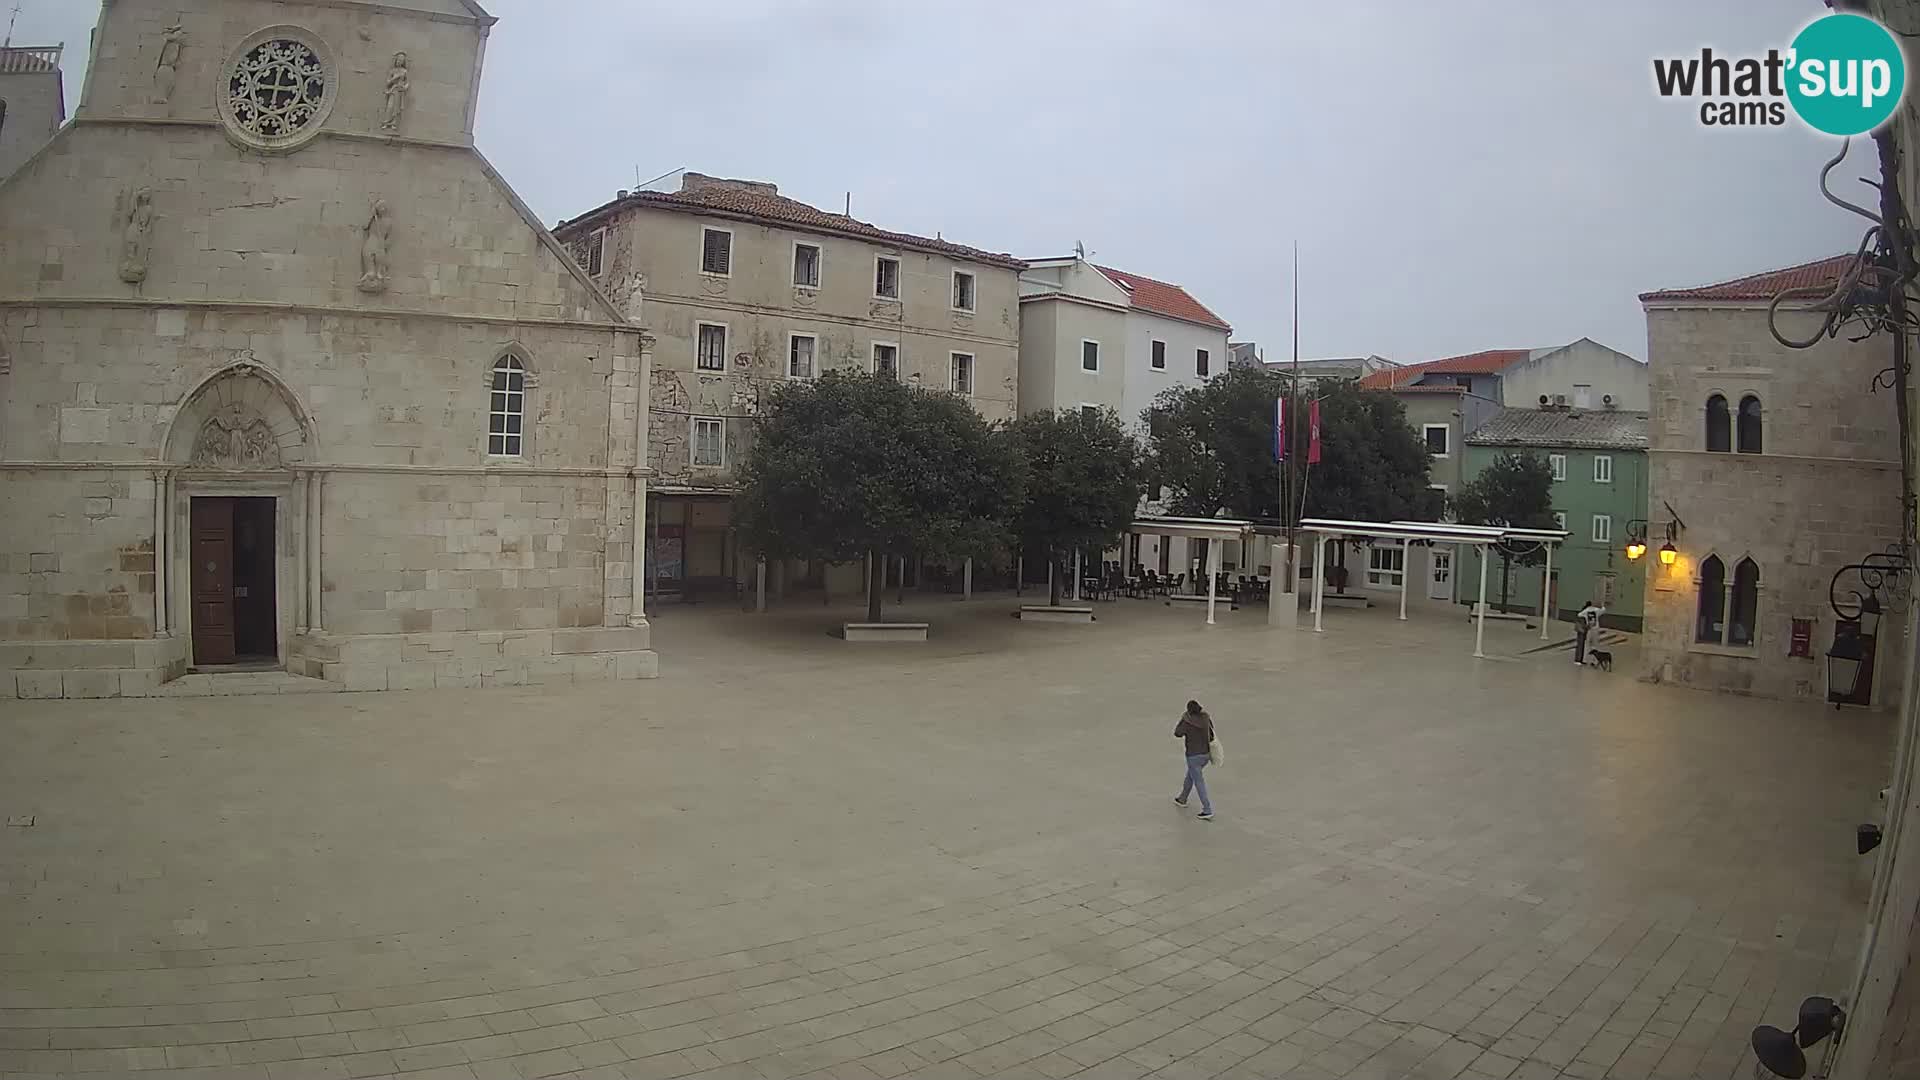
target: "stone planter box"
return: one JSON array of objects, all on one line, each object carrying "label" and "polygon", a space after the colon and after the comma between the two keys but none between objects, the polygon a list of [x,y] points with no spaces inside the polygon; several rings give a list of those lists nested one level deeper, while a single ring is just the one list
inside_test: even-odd
[{"label": "stone planter box", "polygon": [[1019,610],[1018,617],[1023,621],[1041,622],[1091,624],[1095,619],[1092,607],[1072,606],[1024,605]]},{"label": "stone planter box", "polygon": [[843,638],[850,642],[924,642],[928,640],[929,623],[892,622],[872,623],[861,622],[843,624]]}]

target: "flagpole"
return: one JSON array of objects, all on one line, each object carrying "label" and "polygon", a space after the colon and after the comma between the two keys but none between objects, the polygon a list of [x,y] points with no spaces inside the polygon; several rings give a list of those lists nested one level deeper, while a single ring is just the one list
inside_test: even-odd
[{"label": "flagpole", "polygon": [[1300,515],[1294,511],[1292,495],[1299,490],[1296,454],[1291,452],[1295,441],[1293,432],[1302,421],[1299,405],[1299,275],[1298,244],[1296,239],[1293,244],[1293,299],[1292,366],[1288,410],[1291,425],[1285,433],[1285,461],[1281,470],[1282,496],[1281,514],[1288,541],[1286,564],[1288,579],[1284,592],[1296,592],[1298,576],[1296,561],[1297,534]]}]

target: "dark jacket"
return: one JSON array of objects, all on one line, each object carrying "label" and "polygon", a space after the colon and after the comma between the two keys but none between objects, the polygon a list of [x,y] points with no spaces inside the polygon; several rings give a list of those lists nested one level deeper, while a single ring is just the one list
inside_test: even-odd
[{"label": "dark jacket", "polygon": [[1174,736],[1184,738],[1187,756],[1207,755],[1213,734],[1213,725],[1209,714],[1203,710],[1197,714],[1183,714],[1174,731]]}]

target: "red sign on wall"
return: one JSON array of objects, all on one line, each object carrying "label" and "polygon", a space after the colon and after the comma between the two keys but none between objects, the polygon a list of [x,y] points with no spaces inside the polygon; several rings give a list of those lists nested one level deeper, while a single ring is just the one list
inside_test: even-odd
[{"label": "red sign on wall", "polygon": [[1790,658],[1812,658],[1812,643],[1813,619],[1793,618],[1791,622],[1791,634],[1788,654]]}]

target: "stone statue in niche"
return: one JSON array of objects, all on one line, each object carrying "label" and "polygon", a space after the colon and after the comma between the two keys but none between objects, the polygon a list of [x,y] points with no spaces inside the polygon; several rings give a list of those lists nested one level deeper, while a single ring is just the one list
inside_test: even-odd
[{"label": "stone statue in niche", "polygon": [[177,85],[178,69],[186,41],[186,36],[182,23],[176,22],[164,31],[154,76],[153,103],[158,104],[169,104]]},{"label": "stone statue in niche", "polygon": [[403,51],[395,52],[385,85],[385,102],[382,115],[381,126],[384,131],[397,133],[400,128],[410,87],[410,77],[407,54]]},{"label": "stone statue in niche", "polygon": [[375,200],[372,205],[369,220],[364,230],[361,258],[361,274],[357,287],[363,292],[374,294],[386,292],[390,281],[389,250],[392,227],[389,208],[385,200]]},{"label": "stone statue in niche", "polygon": [[120,279],[129,284],[140,285],[147,277],[151,247],[151,236],[154,219],[151,189],[143,187],[128,195],[123,195],[116,219],[119,226],[120,242],[118,269]]},{"label": "stone statue in niche", "polygon": [[282,463],[279,445],[267,422],[238,405],[228,405],[207,418],[197,436],[190,460],[190,467],[240,471],[266,471],[280,468]]}]

